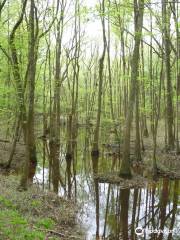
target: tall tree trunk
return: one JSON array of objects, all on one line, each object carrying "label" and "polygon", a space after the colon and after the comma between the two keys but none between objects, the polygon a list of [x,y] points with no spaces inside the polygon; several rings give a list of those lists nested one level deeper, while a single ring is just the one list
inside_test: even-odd
[{"label": "tall tree trunk", "polygon": [[[164,80],[163,67],[163,63],[162,61],[161,68],[159,84],[159,87],[158,92],[155,98],[156,100],[152,101],[154,102],[153,106],[153,110],[154,120],[152,124],[153,124],[153,129],[152,133],[153,137],[153,175],[156,176],[157,174],[157,163],[156,156],[157,142],[157,138],[158,124],[160,115],[161,103],[161,99],[162,83]],[[157,71],[159,71],[156,68],[156,73],[155,78],[158,79]]]},{"label": "tall tree trunk", "polygon": [[142,40],[141,43],[141,54],[142,70],[142,106],[143,104],[142,108],[143,106],[142,120],[142,124],[143,130],[142,128],[143,134],[144,137],[148,137],[149,135],[147,125],[146,110],[146,98],[145,83],[145,77],[144,62],[144,52],[143,48],[144,46]]},{"label": "tall tree trunk", "polygon": [[102,101],[103,83],[103,77],[104,61],[106,49],[106,43],[105,26],[105,20],[104,16],[105,10],[105,2],[106,1],[102,0],[101,7],[101,12],[102,16],[101,21],[102,21],[103,39],[103,50],[101,58],[99,60],[99,78],[98,95],[98,106],[97,115],[96,124],[94,132],[94,138],[92,150],[92,155],[99,155],[99,135],[100,123],[101,115]]},{"label": "tall tree trunk", "polygon": [[141,39],[142,31],[143,20],[144,6],[144,0],[134,0],[134,15],[135,35],[135,42],[133,54],[131,64],[131,77],[130,88],[129,97],[128,108],[126,118],[125,130],[124,135],[123,156],[123,158],[121,164],[120,172],[120,176],[129,177],[131,176],[130,163],[130,134],[133,117],[133,112],[135,99],[136,95],[135,91],[136,87],[138,74],[139,70],[139,51]]},{"label": "tall tree trunk", "polygon": [[135,108],[136,112],[135,110],[135,115],[136,131],[135,147],[135,158],[137,161],[141,161],[142,160],[141,157],[141,146],[140,141],[141,143],[140,134],[140,128],[139,123],[140,125],[139,109],[139,80],[137,80],[136,85],[136,95]]},{"label": "tall tree trunk", "polygon": [[[23,3],[21,14],[19,18],[15,24],[10,34],[9,39],[10,51],[12,62],[12,66],[13,74],[16,86],[17,95],[18,101],[18,105],[20,117],[20,120],[23,131],[24,139],[24,141],[26,145],[26,152],[28,153],[29,150],[27,142],[27,117],[25,104],[24,93],[25,90],[23,86],[23,82],[21,77],[19,63],[17,51],[15,41],[15,35],[23,20],[27,3],[27,0],[25,0]],[[27,182],[29,170],[29,155],[27,155],[25,160],[25,164],[22,176],[20,183],[19,189],[26,189],[27,187]]]},{"label": "tall tree trunk", "polygon": [[28,85],[29,97],[28,102],[29,100],[27,123],[27,140],[29,159],[29,168],[28,179],[29,179],[31,183],[35,174],[37,162],[36,149],[35,139],[34,126],[34,104],[35,86],[36,66],[37,55],[35,30],[35,5],[34,0],[31,0],[30,13],[30,17],[29,25],[30,29],[29,44],[29,62],[28,81]]},{"label": "tall tree trunk", "polygon": [[34,126],[34,105],[35,83],[36,67],[37,55],[37,28],[35,32],[35,5],[34,0],[31,0],[30,6],[29,23],[29,41],[28,45],[29,49],[28,48],[29,53],[28,58],[28,73],[27,78],[28,82],[28,112],[27,116],[26,135],[27,157],[24,168],[24,171],[22,176],[20,185],[22,188],[26,188],[27,184],[33,182],[33,178],[35,174],[37,164],[36,147],[35,141]]},{"label": "tall tree trunk", "polygon": [[79,73],[80,67],[79,65],[80,47],[81,38],[80,33],[80,16],[79,12],[80,8],[79,1],[77,0],[74,7],[75,16],[74,33],[75,45],[74,58],[73,56],[74,61],[72,62],[73,68],[72,90],[72,95],[71,112],[69,116],[67,130],[67,142],[66,163],[67,167],[66,169],[68,177],[68,196],[70,199],[71,195],[71,166],[73,162],[73,167],[74,173],[76,172],[75,165],[75,160],[74,155],[75,157],[76,140],[78,131],[77,127],[78,119],[78,108],[79,78]]},{"label": "tall tree trunk", "polygon": [[[59,18],[57,24],[57,28],[56,49],[56,54],[55,71],[54,92],[54,98],[51,115],[50,118],[50,140],[49,144],[50,150],[50,159],[52,166],[52,175],[53,191],[58,194],[60,177],[59,160],[60,138],[60,97],[61,75],[61,63],[62,45],[62,41],[64,22],[64,15],[65,5],[64,1],[62,1],[61,6],[61,8],[59,12]],[[60,2],[58,0],[57,11],[58,12]]]},{"label": "tall tree trunk", "polygon": [[[110,106],[111,116],[113,121],[114,129],[115,134],[117,139],[119,140],[119,136],[116,126],[114,110],[113,101],[113,92],[112,79],[111,66],[110,49],[110,44],[111,46],[110,39],[110,20],[108,15],[108,37],[106,41],[107,43],[107,53],[108,69],[108,75],[109,81],[110,101]],[[110,8],[110,1],[109,4],[108,8]]]},{"label": "tall tree trunk", "polygon": [[166,77],[167,97],[167,104],[166,108],[167,120],[167,127],[168,147],[169,149],[173,149],[174,147],[174,142],[173,123],[174,118],[173,115],[174,115],[173,110],[173,104],[172,100],[173,96],[172,86],[171,71],[170,54],[171,56],[170,39],[170,12],[168,8],[168,1],[166,0],[162,0],[162,11],[163,31],[163,41],[165,50],[164,59],[166,70]]},{"label": "tall tree trunk", "polygon": [[180,68],[180,32],[178,23],[179,19],[179,13],[178,2],[176,6],[176,2],[177,1],[173,0],[173,2],[171,6],[174,20],[176,29],[176,153],[179,154],[180,154],[179,137],[179,131],[180,125],[179,121],[180,117],[180,110],[179,112],[180,104]]}]

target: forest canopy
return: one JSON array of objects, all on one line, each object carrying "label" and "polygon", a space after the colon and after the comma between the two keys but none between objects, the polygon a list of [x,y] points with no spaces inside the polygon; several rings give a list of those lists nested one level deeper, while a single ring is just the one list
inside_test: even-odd
[{"label": "forest canopy", "polygon": [[[153,172],[157,173],[157,144],[159,133],[163,136],[161,143],[164,150],[179,153],[179,125],[180,61],[179,2],[175,0],[149,1],[143,0],[125,1],[113,0],[89,1],[69,0],[40,1],[32,0],[16,1],[0,0],[0,26],[1,30],[0,43],[0,86],[1,90],[0,103],[0,110],[2,130],[2,139],[7,138],[12,142],[12,146],[7,166],[11,165],[17,142],[21,139],[26,147],[26,158],[20,186],[26,188],[28,180],[32,181],[38,164],[37,143],[38,139],[43,138],[48,144],[48,150],[44,145],[44,163],[47,158],[52,169],[52,180],[54,191],[58,191],[60,172],[60,163],[59,154],[61,142],[61,125],[66,124],[66,155],[67,167],[71,168],[78,131],[78,125],[93,126],[92,156],[99,156],[101,140],[100,136],[102,126],[109,126],[114,135],[114,141],[121,144],[122,159],[120,169],[120,176],[131,177],[131,155],[133,150],[133,159],[138,162],[142,160],[142,152],[144,148],[144,139],[150,135],[153,151],[152,156]],[[132,150],[131,141],[134,141]]]}]

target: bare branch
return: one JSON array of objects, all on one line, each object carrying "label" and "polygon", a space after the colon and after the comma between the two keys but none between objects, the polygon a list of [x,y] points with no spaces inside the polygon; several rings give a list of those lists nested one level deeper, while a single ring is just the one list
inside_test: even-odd
[{"label": "bare branch", "polygon": [[[156,49],[143,39],[142,40],[143,44],[144,43],[153,49],[156,54],[161,58],[162,58],[162,56]],[[133,37],[134,37],[134,33],[133,35],[129,30],[124,28],[125,31]]]},{"label": "bare branch", "polygon": [[3,8],[7,0],[5,0],[1,3],[0,4],[0,15],[1,13]]},{"label": "bare branch", "polygon": [[22,11],[20,17],[14,26],[11,33],[10,34],[10,42],[13,42],[15,34],[16,31],[22,22],[23,20],[24,15],[27,2],[27,0],[25,0],[23,3]]},{"label": "bare branch", "polygon": [[7,52],[2,46],[0,43],[0,49],[4,54],[11,63],[11,58]]}]

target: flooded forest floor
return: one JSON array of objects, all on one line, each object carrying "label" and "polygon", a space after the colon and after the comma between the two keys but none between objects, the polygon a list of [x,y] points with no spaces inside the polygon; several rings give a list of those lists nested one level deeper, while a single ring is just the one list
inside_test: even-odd
[{"label": "flooded forest floor", "polygon": [[[107,232],[108,236],[115,231],[114,228],[115,223],[111,226],[112,216],[117,215],[114,212],[108,215],[108,210],[105,210],[106,204],[108,207],[110,196],[113,200],[116,194],[118,196],[122,189],[138,189],[143,189],[149,191],[147,186],[149,182],[153,183],[152,174],[152,168],[153,144],[151,135],[143,139],[144,151],[142,151],[142,162],[135,162],[133,154],[131,156],[133,178],[129,180],[125,180],[119,177],[118,174],[122,154],[119,150],[119,145],[115,141],[112,133],[105,128],[101,130],[100,159],[98,172],[94,173],[91,158],[91,152],[93,129],[85,128],[79,128],[79,133],[77,138],[76,169],[76,185],[77,189],[72,187],[72,200],[68,200],[66,195],[61,197],[56,195],[49,190],[45,191],[42,190],[42,148],[43,142],[41,138],[42,131],[37,130],[36,133],[38,156],[39,160],[36,178],[40,177],[27,192],[17,192],[17,188],[19,183],[19,175],[15,174],[21,170],[25,157],[25,146],[21,140],[17,142],[16,149],[11,166],[8,172],[3,168],[4,164],[8,162],[9,157],[12,147],[12,140],[7,138],[2,134],[0,140],[0,195],[0,239],[4,240],[9,239],[15,240],[16,233],[18,240],[31,239],[35,240],[62,239],[84,239],[88,240],[95,239],[95,224],[98,216],[100,222],[100,232],[103,228],[101,223],[104,221],[109,226]],[[177,155],[175,151],[164,151],[164,137],[159,130],[157,141],[157,154],[158,178],[168,178],[172,180],[180,179],[180,155]],[[62,168],[61,166],[62,175],[66,177],[66,162],[64,158],[66,150],[66,135],[65,130],[61,132],[61,139],[62,143],[61,148]],[[134,141],[132,138],[131,143],[131,154],[133,151],[133,145]],[[48,182],[48,174],[45,179],[45,186]],[[45,167],[48,173],[48,162],[46,162]],[[99,200],[103,207],[99,210]],[[131,224],[127,220],[127,225],[131,226]],[[139,197],[143,196],[140,190]],[[81,228],[82,224],[87,230]],[[130,190],[130,195],[135,196]],[[150,195],[144,193],[144,197]],[[103,216],[107,214],[105,221]],[[86,237],[84,231],[88,232]],[[62,181],[66,182],[65,177]],[[100,211],[99,216],[96,212]],[[118,184],[120,189],[116,188]],[[121,239],[114,237],[112,239]],[[96,191],[98,188],[98,196]],[[139,204],[142,202],[140,198]],[[162,199],[158,196],[157,198]]]}]

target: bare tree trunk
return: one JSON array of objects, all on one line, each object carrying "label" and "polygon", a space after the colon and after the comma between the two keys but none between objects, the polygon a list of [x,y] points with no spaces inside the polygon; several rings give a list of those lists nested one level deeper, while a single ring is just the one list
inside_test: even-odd
[{"label": "bare tree trunk", "polygon": [[145,81],[144,76],[145,78],[144,65],[144,53],[143,48],[144,46],[142,40],[141,43],[141,53],[142,69],[142,80],[143,78],[142,83],[142,99],[143,109],[142,118],[142,122],[143,130],[142,128],[143,134],[144,137],[148,137],[149,135],[147,125],[146,110],[146,96],[145,85]]},{"label": "bare tree trunk", "polygon": [[180,33],[178,25],[179,17],[179,15],[178,2],[176,6],[176,2],[177,1],[173,0],[173,2],[171,6],[172,11],[175,24],[176,30],[176,153],[179,154],[180,154],[179,137],[179,130],[180,122],[179,124],[180,114],[179,110],[180,106],[180,99],[179,101],[180,95]]},{"label": "bare tree trunk", "polygon": [[[158,124],[160,115],[161,103],[161,98],[162,82],[164,81],[163,68],[163,63],[162,61],[161,68],[159,84],[158,95],[157,97],[156,95],[153,106],[153,110],[154,120],[152,124],[153,124],[153,129],[152,133],[153,137],[153,175],[156,176],[157,174],[157,163],[156,156],[157,142],[157,138]],[[157,68],[156,70],[156,74],[155,78],[157,79],[158,78],[157,73]]]},{"label": "bare tree trunk", "polygon": [[108,15],[108,40],[106,40],[107,44],[107,50],[108,72],[109,83],[110,99],[110,106],[111,114],[113,122],[114,127],[114,131],[117,139],[119,140],[119,135],[116,127],[115,118],[114,110],[113,101],[113,97],[112,80],[111,66],[110,51],[110,20]]},{"label": "bare tree trunk", "polygon": [[[52,166],[52,175],[53,191],[57,193],[58,193],[59,187],[60,176],[59,161],[60,138],[60,97],[61,75],[61,63],[62,45],[62,41],[64,22],[64,15],[65,5],[64,0],[61,3],[61,8],[59,12],[59,18],[57,24],[57,28],[56,49],[56,56],[55,71],[54,92],[54,98],[51,115],[50,118],[50,140],[49,144],[50,150],[50,159]],[[58,1],[57,8],[57,12],[58,12],[60,1]]]},{"label": "bare tree trunk", "polygon": [[135,147],[135,157],[137,161],[141,161],[142,160],[141,155],[141,146],[140,141],[141,143],[140,134],[140,129],[139,122],[140,124],[139,109],[139,80],[137,80],[136,85],[136,95],[135,108],[136,112],[135,110],[135,115],[136,131]]},{"label": "bare tree trunk", "polygon": [[143,20],[144,4],[144,0],[139,0],[138,2],[134,0],[134,14],[135,34],[135,44],[132,58],[131,67],[131,74],[130,91],[129,96],[128,109],[126,117],[126,121],[125,128],[124,137],[123,154],[123,158],[121,164],[120,172],[120,176],[126,177],[130,177],[131,176],[130,163],[130,134],[133,117],[134,101],[135,103],[136,94],[135,90],[136,88],[137,80],[139,69],[139,51],[141,39]]},{"label": "bare tree trunk", "polygon": [[168,140],[168,147],[169,149],[173,149],[174,147],[174,142],[173,123],[174,119],[173,106],[172,98],[173,98],[172,84],[171,73],[171,68],[170,57],[171,53],[170,44],[170,13],[168,7],[167,9],[168,1],[166,0],[162,0],[162,9],[163,29],[163,40],[165,49],[165,53],[164,58],[166,70],[166,74],[167,94],[167,105],[166,109],[167,119],[167,130],[168,136],[167,134]]},{"label": "bare tree trunk", "polygon": [[101,115],[102,101],[103,83],[103,77],[104,61],[106,49],[106,44],[105,27],[105,21],[104,17],[105,9],[105,2],[106,1],[102,0],[101,7],[101,14],[103,15],[101,19],[102,23],[103,37],[103,52],[101,57],[99,60],[99,78],[98,95],[98,106],[97,115],[96,124],[94,132],[94,138],[92,150],[92,155],[99,155],[99,133],[100,123]]},{"label": "bare tree trunk", "polygon": [[[12,66],[13,74],[16,86],[18,102],[19,106],[18,105],[19,109],[20,118],[24,136],[24,141],[26,145],[26,151],[28,154],[29,148],[28,150],[27,137],[27,117],[25,103],[24,97],[24,93],[25,89],[23,87],[23,82],[21,78],[17,51],[15,41],[15,35],[17,30],[21,24],[22,23],[25,12],[27,1],[28,0],[25,0],[23,3],[22,11],[20,16],[13,28],[11,33],[10,34],[9,38],[10,50],[12,62]],[[27,182],[29,166],[27,165],[26,167],[26,165],[29,161],[29,156],[26,157],[26,163],[23,172],[22,177],[20,183],[20,188],[18,189],[26,189],[27,187]]]},{"label": "bare tree trunk", "polygon": [[37,36],[35,30],[35,5],[34,0],[31,0],[30,15],[29,17],[30,19],[29,27],[30,25],[29,47],[29,66],[28,77],[29,103],[28,109],[27,128],[27,139],[29,159],[29,168],[28,179],[29,179],[31,183],[35,174],[37,164],[36,147],[35,141],[34,124],[34,107],[35,87],[36,66],[37,56],[36,48],[37,40]]}]

